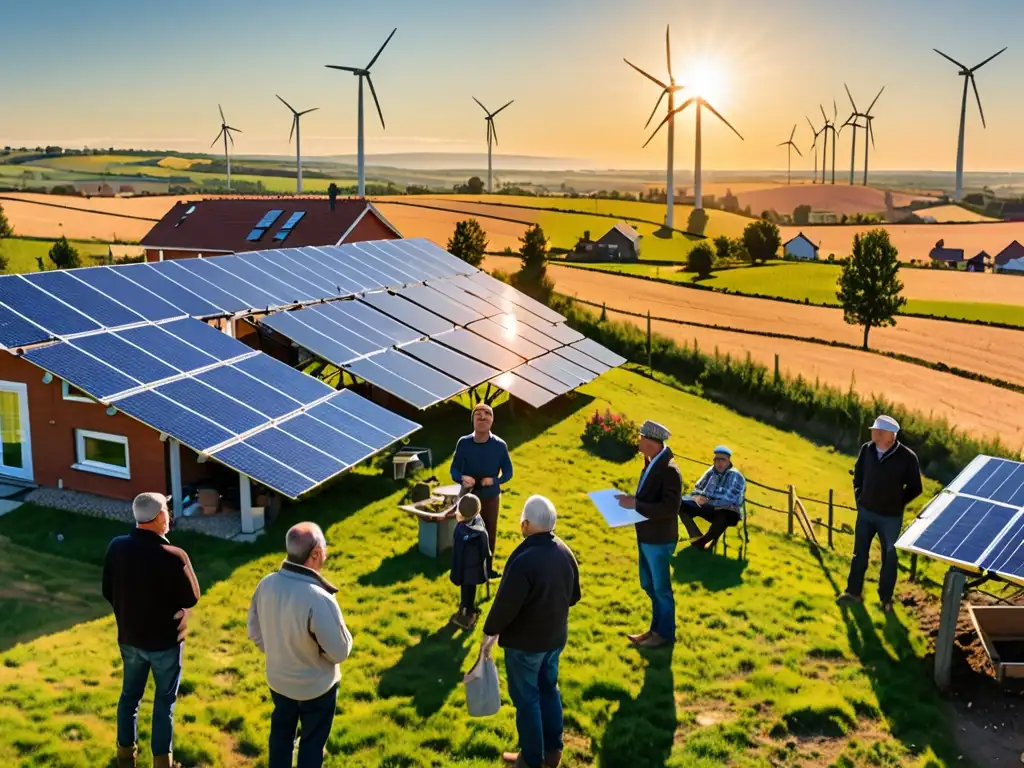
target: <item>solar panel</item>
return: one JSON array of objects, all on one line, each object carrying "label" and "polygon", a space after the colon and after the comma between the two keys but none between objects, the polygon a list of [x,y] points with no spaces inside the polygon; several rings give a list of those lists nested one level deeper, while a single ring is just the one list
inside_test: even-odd
[{"label": "solar panel", "polygon": [[503,310],[485,300],[467,292],[460,287],[454,284],[452,280],[435,280],[428,283],[428,287],[461,305],[473,310],[483,317],[491,317],[500,314]]},{"label": "solar panel", "polygon": [[533,327],[563,345],[571,345],[586,338],[583,334],[562,323],[538,327],[537,323],[533,323]]},{"label": "solar panel", "polygon": [[271,227],[284,211],[280,209],[272,209],[265,213],[254,227],[265,229]]},{"label": "solar panel", "polygon": [[418,250],[430,258],[437,260],[451,268],[456,274],[468,275],[475,274],[478,270],[425,238],[402,239],[403,245],[409,248]]},{"label": "solar panel", "polygon": [[271,428],[261,431],[243,441],[244,444],[287,466],[298,469],[317,484],[324,482],[349,466],[339,459],[324,452],[290,435],[279,428]]},{"label": "solar panel", "polygon": [[236,443],[214,453],[212,457],[269,487],[293,499],[317,485],[315,481],[275,459],[244,443]]},{"label": "solar panel", "polygon": [[133,264],[118,267],[117,272],[131,281],[157,295],[186,314],[195,317],[212,317],[228,314],[232,311],[215,304],[160,273],[154,266],[147,264]]},{"label": "solar panel", "polygon": [[304,404],[310,404],[332,393],[333,389],[321,381],[286,365],[266,355],[261,354],[242,360],[232,365],[253,377],[272,386]]},{"label": "solar panel", "polygon": [[106,400],[109,396],[140,386],[140,382],[116,370],[102,361],[96,359],[65,341],[28,350],[24,354],[25,358],[42,369],[68,381],[98,400]]},{"label": "solar panel", "polygon": [[298,409],[303,404],[269,385],[245,374],[239,369],[232,366],[226,366],[211,369],[197,375],[197,379],[235,399],[239,400],[251,406],[268,418],[273,419],[279,418]]},{"label": "solar panel", "polygon": [[334,298],[351,295],[352,291],[344,288],[329,280],[300,267],[295,263],[287,260],[277,251],[242,253],[241,258],[281,281],[302,291],[318,299]]},{"label": "solar panel", "polygon": [[[463,273],[441,259],[437,258],[435,254],[427,252],[404,240],[393,240],[388,242],[407,258],[414,259],[437,278],[446,277],[453,277]],[[464,267],[470,266],[462,262]]]},{"label": "solar panel", "polygon": [[202,451],[231,439],[235,436],[212,421],[176,404],[152,390],[146,390],[117,401],[116,406],[119,410],[164,433],[197,451]]},{"label": "solar panel", "polygon": [[587,383],[593,378],[589,371],[579,371],[578,367],[563,358],[559,357],[553,353],[549,353],[541,357],[530,361],[530,365],[550,377],[565,384],[574,389]]},{"label": "solar panel", "polygon": [[509,370],[525,362],[523,358],[507,349],[482,337],[477,334],[463,328],[459,328],[448,333],[435,336],[435,340],[448,346],[463,354],[486,364],[501,371]]},{"label": "solar panel", "polygon": [[484,288],[483,286],[464,275],[451,278],[443,282],[456,286],[456,287],[481,299],[507,313],[514,311],[518,307],[514,303]]},{"label": "solar panel", "polygon": [[502,372],[467,357],[432,340],[423,340],[414,342],[402,348],[402,351],[445,373],[470,387],[475,387]]},{"label": "solar panel", "polygon": [[75,278],[70,271],[55,270],[27,275],[24,278],[34,285],[90,317],[103,327],[114,327],[142,322],[145,318]]},{"label": "solar panel", "polygon": [[103,266],[80,269],[69,272],[76,278],[133,310],[148,321],[157,321],[176,317],[189,313],[166,301],[156,294],[140,286],[128,278],[122,266],[115,269]]},{"label": "solar panel", "polygon": [[607,372],[610,368],[586,354],[567,345],[556,350],[552,353],[564,358],[580,367],[597,375]]},{"label": "solar panel", "polygon": [[300,220],[305,216],[306,212],[304,211],[299,211],[293,213],[286,221],[280,230],[274,236],[275,241],[281,241],[285,240]]},{"label": "solar panel", "polygon": [[[115,332],[116,336],[144,350],[151,349],[158,352],[161,360],[182,372],[194,370],[216,363],[218,358],[205,352],[167,332],[158,326],[140,326]],[[202,323],[190,318],[189,322]]]},{"label": "solar panel", "polygon": [[985,498],[1019,507],[1024,506],[1024,463],[994,458],[987,462],[959,489],[959,493]]},{"label": "solar panel", "polygon": [[329,401],[315,406],[307,411],[308,415],[346,434],[368,446],[385,447],[395,441],[395,437],[380,429],[333,405]]},{"label": "solar panel", "polygon": [[297,312],[276,312],[261,319],[262,324],[280,333],[295,343],[324,360],[340,366],[358,359],[363,355],[302,322]]},{"label": "solar panel", "polygon": [[326,401],[326,403],[366,423],[372,424],[375,428],[388,434],[394,439],[402,439],[421,427],[418,424],[386,409],[379,405],[348,390],[343,390],[338,394]]},{"label": "solar panel", "polygon": [[[381,275],[372,276],[361,271],[354,269],[343,261],[327,254],[323,249],[315,247],[298,248],[297,257],[311,270],[337,276],[357,286],[355,292],[383,289],[389,281]],[[286,252],[291,255],[294,250],[290,250]]]},{"label": "solar panel", "polygon": [[476,271],[468,278],[485,289],[516,304],[543,319],[552,323],[563,322],[565,318],[534,299],[489,275],[484,272]]},{"label": "solar panel", "polygon": [[353,254],[358,259],[374,259],[370,263],[375,265],[380,264],[380,269],[392,272],[401,277],[401,284],[420,282],[436,276],[434,272],[424,267],[418,260],[412,259],[391,245],[391,241],[359,242],[346,244],[339,247]]},{"label": "solar panel", "polygon": [[[372,343],[379,350],[397,343],[405,342],[420,337],[419,333],[364,305],[346,300],[346,302],[333,302],[316,305],[309,308]],[[358,320],[353,314],[342,308],[358,308],[366,317]],[[390,333],[383,331],[386,325]],[[370,314],[376,317],[371,319]]]},{"label": "solar panel", "polygon": [[159,262],[146,266],[191,292],[205,299],[210,303],[220,308],[222,314],[229,314],[250,309],[249,303],[203,278],[191,269],[180,266],[179,262],[201,262],[205,260],[188,258],[184,259]]},{"label": "solar panel", "polygon": [[299,414],[281,423],[279,428],[293,437],[319,449],[342,462],[348,468],[369,457],[375,450],[325,423],[305,414]]},{"label": "solar panel", "polygon": [[540,407],[554,399],[558,396],[511,372],[505,372],[490,382],[515,397],[534,407]]},{"label": "solar panel", "polygon": [[570,391],[573,387],[552,377],[529,364],[527,364],[511,370],[516,375],[557,395]]},{"label": "solar panel", "polygon": [[72,307],[48,295],[19,275],[0,276],[0,302],[6,306],[55,336],[99,330],[101,326]]},{"label": "solar panel", "polygon": [[361,275],[382,287],[390,287],[404,284],[407,280],[402,276],[388,269],[381,263],[371,259],[363,258],[360,254],[345,250],[337,246],[323,246],[311,249],[320,253],[323,262],[329,266],[337,266],[357,275]]},{"label": "solar panel", "polygon": [[597,342],[588,338],[584,339],[574,343],[571,346],[598,360],[611,368],[618,367],[626,363],[627,359],[613,352]]},{"label": "solar panel", "polygon": [[457,303],[425,285],[415,285],[396,290],[397,294],[413,302],[458,325],[465,326],[486,316],[466,306]]},{"label": "solar panel", "polygon": [[306,309],[298,310],[291,313],[301,322],[322,334],[352,350],[361,356],[379,351],[389,344],[380,345],[369,340],[350,328],[351,323],[346,323],[343,315],[331,312],[327,313],[322,312],[320,306]]},{"label": "solar panel", "polygon": [[157,387],[153,391],[164,396],[176,404],[188,409],[205,417],[234,434],[242,434],[260,426],[267,421],[260,413],[244,404],[233,399],[192,378],[183,378]]},{"label": "solar panel", "polygon": [[242,309],[253,309],[282,306],[290,303],[288,297],[274,295],[270,289],[265,290],[233,275],[215,264],[221,257],[207,259],[191,258],[163,262],[171,267],[190,272],[226,293],[240,300]]},{"label": "solar panel", "polygon": [[427,376],[420,376],[425,371],[433,371],[424,365],[407,356],[402,356],[405,360],[394,360],[401,354],[394,350],[388,350],[384,353],[355,361],[345,367],[353,374],[416,407],[423,409],[449,398],[466,388],[462,384],[441,374],[436,374],[451,383],[447,386],[440,386],[436,381],[432,383],[438,388],[449,392],[434,392],[428,389]]},{"label": "solar panel", "polygon": [[[480,336],[513,351],[518,355],[528,360],[542,355],[558,346],[557,342],[524,325],[513,324],[511,328],[505,325],[495,322],[491,319],[486,319],[469,325],[469,329]],[[543,340],[545,346],[539,346],[534,342],[538,339]],[[528,333],[533,334],[533,338],[528,338]]]},{"label": "solar panel", "polygon": [[159,326],[162,330],[178,339],[199,348],[206,354],[219,360],[227,360],[253,353],[252,348],[223,332],[205,323],[189,318],[169,322]]},{"label": "solar panel", "polygon": [[353,295],[364,290],[370,289],[362,279],[355,279],[352,275],[341,270],[326,267],[307,254],[301,249],[289,249],[276,252],[266,252],[269,258],[272,253],[274,260],[284,268],[309,281],[320,284],[326,284],[335,290],[341,295]]},{"label": "solar panel", "polygon": [[283,306],[316,300],[322,297],[310,293],[289,283],[282,281],[262,270],[252,263],[238,256],[219,256],[208,261],[231,275],[259,288],[264,291],[271,294],[279,300],[274,306]]},{"label": "solar panel", "polygon": [[16,314],[8,309],[0,307],[0,345],[8,349],[24,345],[37,343],[52,338],[50,333]]},{"label": "solar panel", "polygon": [[110,333],[100,333],[76,338],[72,345],[143,384],[148,384],[179,375],[178,370],[166,364],[161,360],[145,351]]},{"label": "solar panel", "polygon": [[443,319],[403,298],[384,292],[367,294],[360,297],[359,301],[367,304],[400,322],[418,331],[423,335],[431,336],[452,329],[453,323]]}]

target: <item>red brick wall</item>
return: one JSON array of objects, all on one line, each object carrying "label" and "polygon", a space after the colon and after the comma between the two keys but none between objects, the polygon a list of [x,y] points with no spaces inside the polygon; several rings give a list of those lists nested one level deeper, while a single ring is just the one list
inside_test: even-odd
[{"label": "red brick wall", "polygon": [[343,242],[348,243],[360,241],[399,239],[397,235],[370,211],[366,215],[352,231],[348,235]]},{"label": "red brick wall", "polygon": [[[55,377],[49,385],[42,382],[44,372],[35,366],[8,353],[0,353],[0,380],[27,383],[34,480],[38,485],[56,487],[61,479],[64,488],[128,500],[145,491],[168,492],[166,446],[160,441],[158,432],[119,412],[112,416],[106,415],[106,408],[100,404],[63,400],[60,380]],[[127,480],[105,476],[70,468],[76,461],[75,428],[127,436],[131,478]]]}]

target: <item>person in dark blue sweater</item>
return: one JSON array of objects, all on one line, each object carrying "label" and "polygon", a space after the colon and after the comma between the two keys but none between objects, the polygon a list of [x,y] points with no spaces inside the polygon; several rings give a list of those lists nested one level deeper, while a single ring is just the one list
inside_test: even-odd
[{"label": "person in dark blue sweater", "polygon": [[457,514],[458,522],[454,531],[450,577],[453,584],[461,587],[461,596],[459,609],[451,621],[457,626],[467,630],[472,628],[480,614],[475,603],[477,585],[487,583],[490,561],[490,555],[487,531],[480,515],[481,505],[480,498],[468,492],[459,499]]},{"label": "person in dark blue sweater", "polygon": [[497,531],[497,522],[500,506],[500,496],[502,488],[513,477],[513,467],[506,443],[491,432],[494,417],[492,408],[484,403],[478,403],[472,411],[473,433],[459,438],[451,465],[450,473],[453,481],[462,485],[464,493],[470,491],[479,498],[481,505],[481,514],[487,532],[491,558],[489,577],[497,578],[501,575],[493,568]]}]

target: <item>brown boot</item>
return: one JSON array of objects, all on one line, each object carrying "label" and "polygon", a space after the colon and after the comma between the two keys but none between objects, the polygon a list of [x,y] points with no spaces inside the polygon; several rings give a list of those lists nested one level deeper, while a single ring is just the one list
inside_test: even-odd
[{"label": "brown boot", "polygon": [[174,761],[171,753],[159,756],[155,755],[153,757],[153,768],[182,768],[181,763]]},{"label": "brown boot", "polygon": [[117,768],[136,768],[137,749],[135,745],[124,747],[117,745]]},{"label": "brown boot", "polygon": [[544,764],[545,768],[557,768],[559,767],[562,755],[562,751],[545,752]]}]

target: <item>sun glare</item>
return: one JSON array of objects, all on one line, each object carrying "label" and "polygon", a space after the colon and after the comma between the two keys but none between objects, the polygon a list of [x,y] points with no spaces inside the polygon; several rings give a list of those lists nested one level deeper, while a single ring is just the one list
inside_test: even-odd
[{"label": "sun glare", "polygon": [[679,82],[686,86],[685,96],[700,96],[717,108],[728,98],[727,84],[723,69],[715,63],[709,62],[701,62],[693,67]]}]

